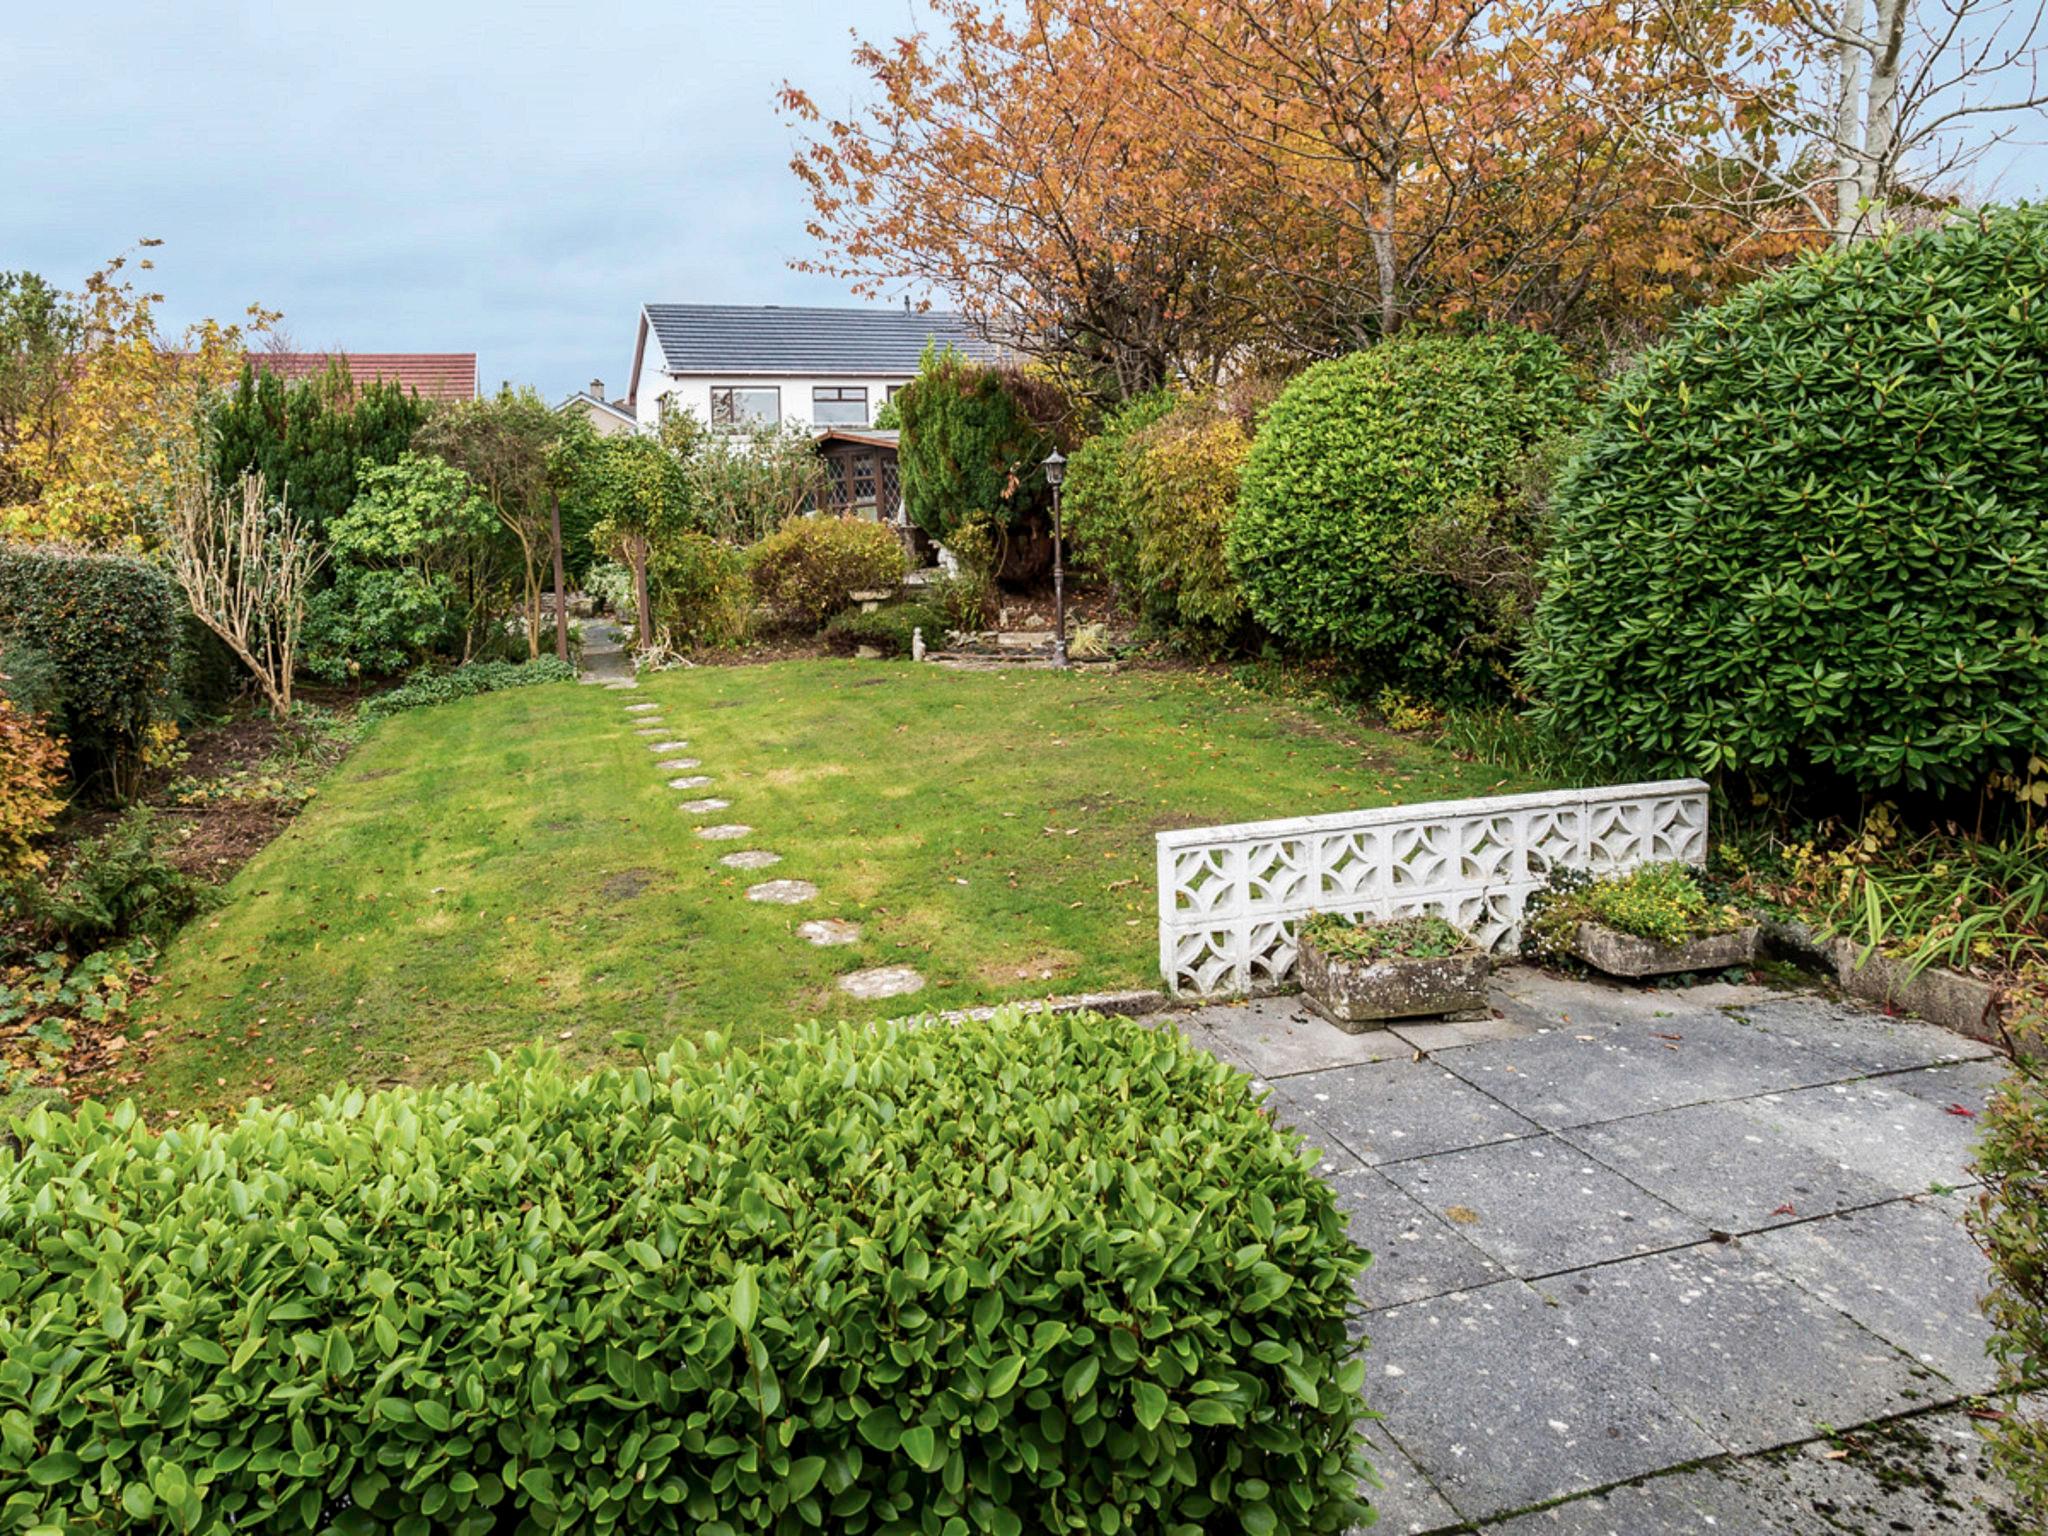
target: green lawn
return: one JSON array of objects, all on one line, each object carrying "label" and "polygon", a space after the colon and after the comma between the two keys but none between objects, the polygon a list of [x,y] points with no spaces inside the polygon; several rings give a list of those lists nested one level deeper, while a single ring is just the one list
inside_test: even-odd
[{"label": "green lawn", "polygon": [[[295,823],[231,882],[228,905],[190,928],[167,952],[145,1093],[156,1105],[222,1105],[255,1093],[296,1101],[344,1076],[365,1085],[470,1073],[483,1054],[542,1037],[579,1060],[618,1053],[615,1031],[638,1030],[656,1042],[716,1030],[744,1042],[808,1017],[877,1015],[1156,982],[1153,834],[1160,829],[1518,789],[1493,771],[1311,708],[1277,702],[1208,675],[968,673],[905,664],[819,661],[670,672],[629,693],[556,684],[414,711],[378,725]],[[625,705],[652,701],[716,782],[710,789],[671,791]],[[914,965],[929,983],[914,999],[859,1005],[835,988],[840,973],[893,963]],[[820,898],[800,908],[749,903],[746,886],[775,876],[815,881]],[[862,924],[859,943],[816,949],[792,931],[807,918],[832,916]],[[747,847],[781,852],[784,862],[758,874],[721,868],[718,856]],[[706,821],[742,821],[756,830],[740,842],[702,842],[694,829]],[[706,793],[731,800],[731,810],[693,817],[677,802]]]}]

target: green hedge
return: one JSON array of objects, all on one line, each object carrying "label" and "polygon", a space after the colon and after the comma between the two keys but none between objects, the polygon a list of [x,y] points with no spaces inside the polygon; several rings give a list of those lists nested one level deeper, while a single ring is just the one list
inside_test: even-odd
[{"label": "green hedge", "polygon": [[26,649],[46,670],[55,696],[43,704],[54,712],[54,727],[66,737],[80,783],[107,780],[116,793],[126,793],[138,763],[144,735],[156,715],[167,707],[187,606],[172,579],[156,566],[134,557],[73,552],[47,546],[0,544],[0,650]]},{"label": "green hedge", "polygon": [[1693,317],[1605,393],[1581,456],[1563,477],[1528,671],[1556,729],[1617,773],[1739,772],[1772,792],[1798,783],[1853,792],[1975,792],[1993,770],[2019,767],[2048,741],[2048,242],[2048,207],[2029,207],[1816,256]]},{"label": "green hedge", "polygon": [[367,722],[405,711],[495,691],[547,683],[576,681],[576,668],[550,655],[520,663],[500,661],[470,663],[450,670],[424,673],[395,689],[372,697],[362,708],[359,717]]},{"label": "green hedge", "polygon": [[575,1078],[534,1052],[477,1084],[329,1098],[300,1111],[251,1107],[236,1121],[153,1134],[130,1108],[30,1117],[24,1150],[0,1162],[0,1529],[487,1532],[559,1529],[646,1532],[1337,1532],[1358,1521],[1362,1361],[1346,1327],[1362,1259],[1331,1196],[1243,1078],[1167,1030],[1098,1017],[1006,1013],[980,1025],[808,1028],[751,1056],[688,1048],[647,1068]]},{"label": "green hedge", "polygon": [[942,649],[948,644],[948,618],[940,609],[924,603],[897,603],[869,612],[849,610],[833,618],[825,627],[822,637],[827,646],[842,654],[852,655],[862,645],[873,647],[887,656],[909,656],[912,651],[914,630],[922,629],[925,645],[932,650]]},{"label": "green hedge", "polygon": [[1456,499],[1504,491],[1532,446],[1579,421],[1578,380],[1557,344],[1524,331],[1500,331],[1469,337],[1414,335],[1315,365],[1290,382],[1264,416],[1245,467],[1227,551],[1254,618],[1289,648],[1307,654],[1334,654],[1385,678],[1406,678],[1437,692],[1461,670],[1478,670],[1460,644],[1470,626],[1470,599],[1450,581],[1422,571],[1411,542],[1417,521]]}]

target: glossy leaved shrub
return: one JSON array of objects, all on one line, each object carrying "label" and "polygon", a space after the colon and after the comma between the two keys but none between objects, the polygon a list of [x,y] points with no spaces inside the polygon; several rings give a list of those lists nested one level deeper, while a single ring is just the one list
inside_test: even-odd
[{"label": "glossy leaved shrub", "polygon": [[1337,1532],[1359,1522],[1361,1359],[1345,1325],[1362,1261],[1330,1192],[1262,1111],[1250,1082],[1166,1030],[1098,1017],[1006,1013],[977,1024],[804,1030],[751,1056],[690,1047],[647,1068],[577,1077],[531,1053],[476,1084],[328,1099],[154,1134],[128,1109],[30,1117],[21,1150],[0,1152],[0,1528],[123,1531],[525,1532]]},{"label": "glossy leaved shrub", "polygon": [[1556,729],[1617,772],[1740,772],[1770,787],[1833,783],[1857,790],[1970,790],[2048,741],[2048,206],[2024,207],[1812,257],[1688,321],[1605,393],[1581,456],[1565,474],[1527,668]]},{"label": "glossy leaved shrub", "polygon": [[1266,412],[1246,463],[1226,549],[1253,617],[1284,644],[1297,652],[1336,655],[1385,676],[1411,678],[1431,687],[1455,682],[1469,601],[1456,585],[1419,564],[1412,541],[1415,524],[1451,501],[1505,490],[1533,447],[1579,420],[1578,381],[1564,352],[1548,339],[1517,330],[1468,336],[1412,335],[1311,367],[1290,382]]},{"label": "glossy leaved shrub", "polygon": [[153,719],[167,708],[186,604],[168,574],[156,565],[131,556],[74,552],[47,545],[0,544],[0,650],[29,657],[44,679],[34,706],[50,715],[50,728],[68,741],[74,775],[86,788],[126,794],[139,770],[144,737]]}]

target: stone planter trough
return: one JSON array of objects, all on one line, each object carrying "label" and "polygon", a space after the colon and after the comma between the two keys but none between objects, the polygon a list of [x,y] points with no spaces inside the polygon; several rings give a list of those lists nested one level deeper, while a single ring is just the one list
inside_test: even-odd
[{"label": "stone planter trough", "polygon": [[1299,948],[1295,973],[1307,1002],[1319,1014],[1347,1032],[1358,1033],[1393,1021],[1485,1012],[1491,959],[1471,941],[1449,956],[1353,960],[1330,955],[1306,937]]},{"label": "stone planter trough", "polygon": [[1576,957],[1595,969],[1615,977],[1638,978],[1688,972],[1714,971],[1751,963],[1756,956],[1759,929],[1753,925],[1671,946],[1624,933],[1597,922],[1580,922],[1571,948]]}]

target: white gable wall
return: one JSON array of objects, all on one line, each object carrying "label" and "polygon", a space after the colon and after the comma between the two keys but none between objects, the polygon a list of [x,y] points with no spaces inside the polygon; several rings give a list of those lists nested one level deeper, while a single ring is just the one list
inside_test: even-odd
[{"label": "white gable wall", "polygon": [[876,375],[764,375],[756,374],[676,375],[665,372],[658,358],[651,355],[643,361],[642,374],[634,395],[636,411],[643,426],[651,427],[659,422],[664,398],[670,402],[668,409],[686,411],[708,424],[712,389],[730,386],[745,388],[774,388],[780,392],[780,421],[813,426],[813,389],[819,387],[866,387],[869,424],[887,397],[890,389],[909,383],[914,374]]}]

